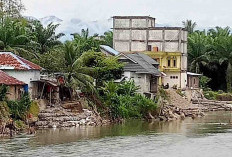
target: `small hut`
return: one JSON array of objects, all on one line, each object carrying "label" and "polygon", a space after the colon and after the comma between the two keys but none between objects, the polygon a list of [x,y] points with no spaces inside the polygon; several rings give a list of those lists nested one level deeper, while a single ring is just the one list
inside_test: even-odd
[{"label": "small hut", "polygon": [[27,84],[21,81],[20,81],[13,77],[8,75],[8,74],[0,70],[0,85],[6,85],[10,88],[9,89],[7,93],[7,98],[10,100],[16,100],[20,99],[22,95],[28,88]]}]

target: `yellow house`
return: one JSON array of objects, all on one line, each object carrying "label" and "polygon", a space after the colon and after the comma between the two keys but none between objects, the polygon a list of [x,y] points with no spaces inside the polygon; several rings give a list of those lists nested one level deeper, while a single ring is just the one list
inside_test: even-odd
[{"label": "yellow house", "polygon": [[179,88],[180,87],[185,87],[186,77],[186,72],[183,73],[181,69],[182,65],[182,56],[181,52],[160,52],[148,51],[144,51],[146,52],[142,52],[145,54],[156,60],[160,64],[159,66],[159,70],[164,73],[164,77],[161,77],[159,81],[159,85],[165,85],[169,84],[170,87],[174,87],[175,86]]}]

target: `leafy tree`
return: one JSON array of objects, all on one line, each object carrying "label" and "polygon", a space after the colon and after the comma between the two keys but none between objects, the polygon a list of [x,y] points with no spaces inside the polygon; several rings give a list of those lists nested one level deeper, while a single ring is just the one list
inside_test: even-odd
[{"label": "leafy tree", "polygon": [[79,55],[80,57],[80,52],[77,46],[75,46],[73,42],[67,42],[63,45],[64,60],[65,68],[64,70],[67,74],[67,84],[69,87],[76,88],[78,87],[85,91],[94,91],[93,80],[93,78],[89,75],[92,71],[92,68],[86,67],[81,66],[78,61]]},{"label": "leafy tree", "polygon": [[39,53],[43,54],[58,45],[61,45],[61,41],[58,40],[65,35],[62,33],[56,34],[56,30],[59,25],[55,25],[51,23],[47,26],[45,27],[38,21],[34,21],[32,27],[32,32],[34,36],[35,34],[35,43],[36,47],[39,52]]},{"label": "leafy tree", "polygon": [[92,51],[99,52],[100,50],[100,44],[104,42],[98,39],[96,39],[96,36],[91,36],[89,35],[89,31],[88,29],[84,30],[83,28],[80,34],[78,33],[72,34],[74,38],[73,42],[78,48],[78,50],[81,54],[88,51]]},{"label": "leafy tree", "polygon": [[212,58],[219,62],[220,65],[225,64],[227,65],[226,71],[226,75],[227,91],[230,92],[231,92],[232,73],[232,40],[232,36],[227,37],[229,36],[225,35],[227,36],[222,35],[224,36],[220,36],[214,39],[214,42],[212,46],[213,48],[212,52],[209,54],[213,57]]},{"label": "leafy tree", "polygon": [[28,26],[29,26],[27,21],[23,19],[19,19],[13,20],[15,19],[6,18],[8,19],[4,19],[3,22],[0,23],[0,46],[1,50],[5,50],[12,51],[18,54],[33,54],[28,50],[30,47],[30,43],[33,38],[34,37],[30,35],[30,30]]},{"label": "leafy tree", "polygon": [[194,22],[191,20],[185,20],[187,21],[182,21],[184,27],[188,32],[190,34],[194,32],[196,26],[197,26],[196,22]]},{"label": "leafy tree", "polygon": [[88,67],[92,67],[94,70],[94,72],[92,76],[93,77],[96,79],[96,85],[98,86],[102,86],[104,81],[109,81],[111,80],[120,79],[123,71],[123,66],[125,66],[121,63],[119,63],[116,57],[106,57],[103,53],[99,52],[93,52],[90,51],[83,53],[79,60],[82,65]]},{"label": "leafy tree", "polygon": [[111,31],[107,31],[109,32],[105,32],[103,37],[104,41],[104,44],[109,46],[112,47],[113,47],[113,32]]},{"label": "leafy tree", "polygon": [[204,32],[195,32],[191,34],[190,34],[188,38],[188,60],[190,68],[191,71],[193,72],[200,73],[200,65],[201,65],[205,66],[208,62],[208,57],[207,53],[209,48],[209,39],[205,34]]},{"label": "leafy tree", "polygon": [[26,9],[25,8],[22,2],[20,1],[22,0],[0,0],[0,17],[2,20],[6,18],[17,18],[21,17],[21,12]]}]

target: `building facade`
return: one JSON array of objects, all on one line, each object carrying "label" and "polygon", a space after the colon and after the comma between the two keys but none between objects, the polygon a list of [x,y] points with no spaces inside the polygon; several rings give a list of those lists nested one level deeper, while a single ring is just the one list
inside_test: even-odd
[{"label": "building facade", "polygon": [[160,79],[159,83],[164,85],[168,83],[170,87],[176,86],[180,88],[186,88],[187,82],[187,31],[180,27],[155,27],[155,18],[148,16],[113,16],[113,32],[114,30],[113,43],[114,49],[117,51],[126,53],[135,52],[139,52],[144,53],[148,55],[159,62],[160,64],[159,68],[161,72],[165,73],[166,76]]},{"label": "building facade", "polygon": [[139,87],[138,93],[143,94],[151,98],[157,93],[158,87],[158,82],[160,75],[161,77],[161,73],[158,69],[158,65],[160,64],[148,56],[144,54],[139,53],[127,54],[122,53],[117,56],[119,61],[124,63],[125,64],[122,76],[127,81],[131,79],[134,80],[136,86],[140,86]]},{"label": "building facade", "polygon": [[0,70],[1,70],[8,74],[8,75],[17,79],[20,81],[24,82],[26,86],[25,89],[30,95],[32,99],[34,95],[37,95],[38,90],[38,84],[35,82],[34,81],[40,80],[40,72],[42,69],[41,67],[23,58],[16,55],[11,52],[0,52]]}]

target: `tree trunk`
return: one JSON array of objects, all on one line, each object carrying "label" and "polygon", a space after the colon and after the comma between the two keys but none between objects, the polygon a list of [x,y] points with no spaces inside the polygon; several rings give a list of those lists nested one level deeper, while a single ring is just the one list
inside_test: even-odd
[{"label": "tree trunk", "polygon": [[231,92],[231,88],[232,74],[232,67],[230,62],[229,62],[227,67],[226,76],[227,90],[227,92]]}]

